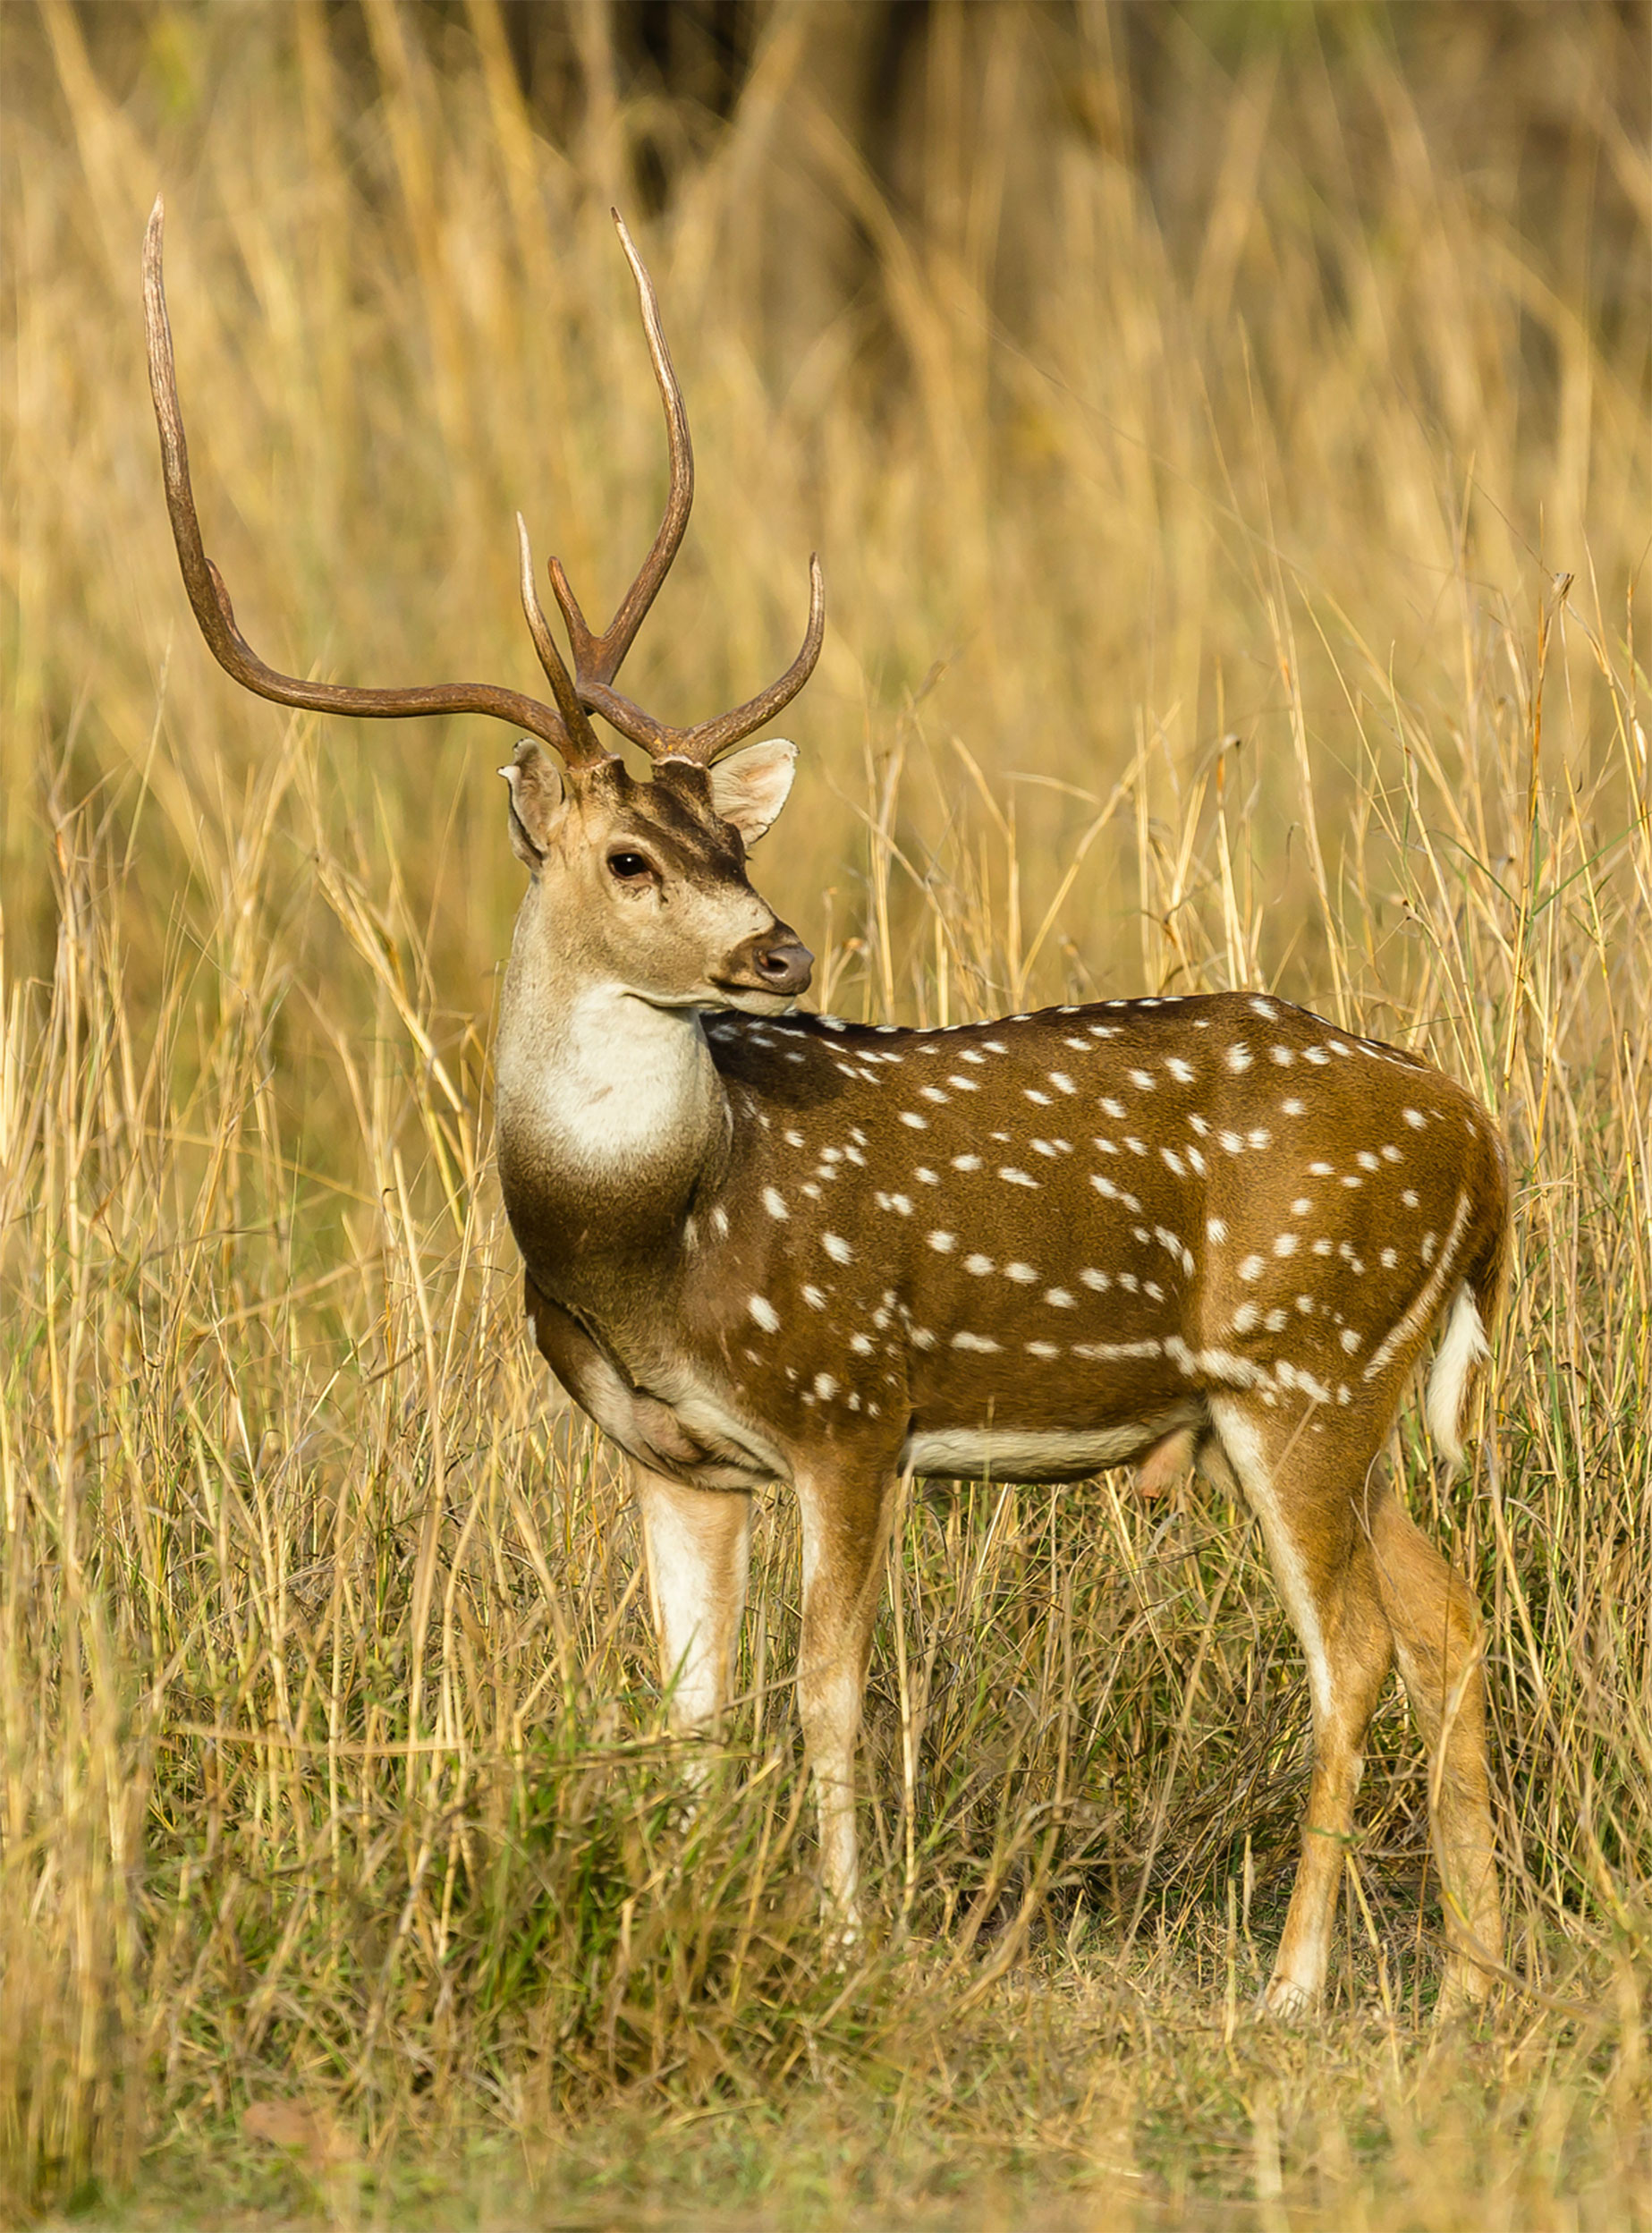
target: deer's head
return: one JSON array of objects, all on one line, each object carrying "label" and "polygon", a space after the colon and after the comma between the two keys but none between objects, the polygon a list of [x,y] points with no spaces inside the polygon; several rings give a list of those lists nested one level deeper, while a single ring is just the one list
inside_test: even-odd
[{"label": "deer's head", "polygon": [[796,748],[784,739],[750,745],[709,768],[681,758],[661,760],[650,781],[636,782],[618,758],[560,771],[536,741],[524,737],[503,774],[510,784],[511,842],[532,879],[516,936],[577,947],[583,973],[621,983],[657,1006],[733,1007],[777,1014],[808,987],[813,959],[792,930],[776,917],[747,880],[746,851],[778,815],[791,785]]},{"label": "deer's head", "polygon": [[[809,985],[813,956],[750,887],[745,853],[774,821],[790,790],[796,749],[783,739],[733,748],[769,721],[805,684],[818,659],[824,632],[824,593],[818,561],[810,556],[810,610],[803,646],[786,673],[756,698],[713,719],[682,729],[657,720],[613,688],[615,676],[673,562],[688,522],[693,493],[692,446],[650,279],[617,212],[614,217],[633,275],[665,413],[672,468],[665,514],[648,556],[605,633],[593,633],[556,557],[548,571],[573,656],[571,674],[538,602],[526,529],[518,515],[521,605],[553,696],[548,704],[498,685],[465,683],[383,689],[314,683],[280,674],[261,661],[241,635],[224,580],[205,553],[191,488],[162,275],[163,206],[157,198],[145,239],[144,277],[149,366],[171,521],[188,595],[208,648],[237,682],[277,703],[380,718],[457,711],[486,712],[526,731],[507,767],[512,842],[531,880],[518,935],[572,944],[585,964],[661,1007],[736,1006],[764,1014],[784,1008]],[[655,765],[651,780],[637,781],[596,734],[593,714],[646,751]]]}]

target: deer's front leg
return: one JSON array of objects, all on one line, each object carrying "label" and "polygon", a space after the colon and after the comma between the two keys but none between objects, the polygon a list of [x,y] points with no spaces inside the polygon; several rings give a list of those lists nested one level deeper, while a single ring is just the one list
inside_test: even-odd
[{"label": "deer's front leg", "polygon": [[659,1648],[662,1684],[667,1687],[669,1724],[675,1733],[715,1735],[728,1696],[748,1582],[752,1499],[747,1492],[686,1488],[632,1461],[632,1488],[640,1517],[652,1614]]},{"label": "deer's front leg", "polygon": [[881,1565],[894,1500],[894,1477],[856,1478],[823,1472],[797,1478],[801,1516],[804,1593],[798,1675],[799,1706],[818,1804],[823,1887],[846,1941],[859,1936],[859,1879],[854,1767],[870,1640],[881,1583]]}]

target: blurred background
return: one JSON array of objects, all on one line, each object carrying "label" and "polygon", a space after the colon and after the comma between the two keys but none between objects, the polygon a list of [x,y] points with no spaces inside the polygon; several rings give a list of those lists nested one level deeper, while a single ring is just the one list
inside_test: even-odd
[{"label": "blurred background", "polygon": [[[1490,631],[1524,647],[1561,572],[1603,628],[1619,634],[1649,515],[1648,20],[1641,5],[885,4],[806,0],[571,5],[378,0],[222,7],[54,1],[4,12],[8,293],[5,873],[12,949],[35,973],[52,940],[39,817],[46,794],[150,822],[131,861],[162,919],[207,870],[199,817],[225,814],[283,727],[216,675],[191,632],[160,507],[138,314],[138,242],[154,191],[168,195],[168,279],[206,533],[256,645],[278,664],[342,679],[534,678],[514,590],[513,508],[596,605],[615,599],[652,534],[665,480],[658,410],[608,206],[627,212],[653,267],[696,434],[699,496],[687,549],[627,671],[632,692],[678,720],[733,703],[780,667],[801,631],[809,549],[826,563],[830,634],[819,676],[790,719],[804,748],[801,789],[763,858],[766,879],[825,958],[827,997],[851,1008],[912,998],[919,892],[963,879],[995,924],[984,950],[953,954],[978,1004],[1021,998],[1025,947],[1061,885],[1064,851],[1130,781],[1035,960],[1038,991],[1119,989],[1204,967],[1206,938],[1176,913],[1210,879],[1217,769],[1230,812],[1246,812],[1256,919],[1226,935],[1225,973],[1326,973],[1314,887],[1341,875],[1327,829],[1395,769],[1396,694],[1444,754]],[[502,740],[456,723],[328,730],[319,752],[324,798],[386,818],[448,1001],[480,1009],[515,900],[492,770]],[[1583,762],[1606,732],[1593,659],[1571,641],[1563,748]],[[1013,817],[1021,879],[1010,913],[1002,816]],[[1395,879],[1370,871],[1377,947]],[[868,902],[892,845],[891,921]],[[330,970],[327,925],[293,933]],[[1475,839],[1512,851],[1494,815]],[[977,892],[985,834],[997,880]]]},{"label": "blurred background", "polygon": [[[5,379],[0,392],[0,2189],[50,2194],[220,2136],[259,2092],[302,2085],[365,2148],[464,2122],[524,2135],[644,2084],[677,2109],[899,2062],[949,2149],[1097,2147],[1049,2002],[1019,2031],[981,1985],[1045,1932],[1042,1976],[1141,2095],[1121,2126],[1146,2162],[1201,2146],[1185,2016],[1283,2084],[1233,2013],[1265,1969],[1306,1783],[1301,1668],[1241,1520],[1210,1495],[1148,1508],[1115,1482],[913,1501],[875,1651],[866,1753],[875,1931],[909,1966],[844,1973],[821,1957],[787,1678],[798,1575],[789,1508],[764,1511],[731,1782],[698,1818],[664,1736],[620,1473],[523,1347],[515,1260],[492,1178],[487,1060],[497,974],[520,892],[488,723],[320,723],[241,694],[199,641],[168,536],[144,362],[139,253],[156,191],[198,503],[246,636],[277,667],[360,683],[481,679],[542,688],[518,607],[513,511],[606,616],[653,536],[666,482],[658,403],[609,206],[624,210],[657,282],[699,467],[693,523],[623,680],[660,717],[696,720],[750,695],[792,658],[818,549],[829,622],[818,675],[785,717],[801,773],[755,877],[818,954],[819,1004],[877,1021],[939,1022],[1049,1000],[1257,982],[1433,1055],[1501,1113],[1518,1183],[1515,1285],[1491,1404],[1504,1473],[1444,1482],[1411,1424],[1393,1453],[1411,1502],[1483,1593],[1517,1974],[1596,2018],[1508,2047],[1487,2145],[1424,2143],[1440,2082],[1396,2046],[1314,2068],[1254,2141],[1279,2195],[1383,2100],[1406,2227],[1494,2185],[1552,2195],[1573,2110],[1614,2227],[1644,2151],[1652,1790],[1651,828],[1643,582],[1652,519],[1652,33],[1639,0],[11,0],[0,12]],[[1335,1998],[1415,2013],[1429,1997],[1425,1788],[1402,1707],[1378,1718]],[[992,2093],[920,2075],[968,2008]],[[1199,2160],[1221,2192],[1250,2178],[1250,2124]]]}]

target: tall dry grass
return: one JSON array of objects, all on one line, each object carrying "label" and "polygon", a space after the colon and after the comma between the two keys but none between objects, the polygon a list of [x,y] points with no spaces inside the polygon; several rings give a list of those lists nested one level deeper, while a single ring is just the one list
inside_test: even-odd
[{"label": "tall dry grass", "polygon": [[[268,656],[361,679],[526,675],[509,514],[518,504],[597,603],[646,547],[663,480],[657,412],[606,200],[658,108],[604,80],[604,11],[578,13],[592,97],[575,140],[535,132],[488,0],[431,17],[365,0],[359,52],[321,8],[6,13],[5,218],[13,376],[5,396],[4,948],[0,954],[0,2180],[16,2203],[191,2169],[291,2099],[316,2206],[348,2217],[401,2147],[505,2135],[521,2177],[870,2208],[870,2169],[1088,2183],[1121,2217],[1194,2191],[1377,2225],[1626,2223],[1648,2206],[1643,2030],[1652,1925],[1652,777],[1635,600],[1652,516],[1645,270],[1652,182],[1625,63],[1632,17],[1557,11],[1510,53],[1461,37],[1411,57],[1380,13],[1336,12],[1231,56],[1223,10],[1184,9],[1168,47],[1206,169],[1174,191],[1131,153],[1121,17],[943,9],[920,205],[896,217],[810,75],[818,11],[769,18],[750,84],[646,240],[694,420],[701,496],[676,576],[636,656],[632,688],[674,715],[730,701],[775,668],[801,620],[804,553],[822,550],[832,630],[795,721],[801,791],[758,879],[821,953],[825,1003],[923,1021],[1045,998],[1243,981],[1427,1048],[1502,1113],[1520,1176],[1512,1311],[1499,1344],[1499,1476],[1433,1480],[1408,1423],[1394,1455],[1414,1506],[1475,1577],[1488,1611],[1499,1806],[1514,1912],[1509,1991],[1484,2040],[1436,2050],[1420,2027],[1433,1989],[1425,1792],[1396,1697],[1374,1731],[1344,1952],[1326,2029],[1257,2036],[1241,2013],[1265,1967],[1305,1787],[1306,1699],[1283,1621],[1239,1516],[1206,1499],[1145,1508],[1107,1477],[1053,1493],[967,1487],[910,1502],[877,1632],[865,1764],[876,1951],[846,1972],[823,1947],[787,1681],[796,1628],[796,1546],[777,1500],[762,1524],[727,1760],[693,1808],[682,1751],[664,1736],[622,1482],[611,1453],[548,1388],[520,1329],[516,1268],[489,1172],[491,980],[515,904],[493,764],[477,726],[323,729],[237,695],[198,644],[167,541],[144,385],[136,284],[142,216],[157,184],[198,491],[244,625]],[[775,209],[807,191],[854,225],[875,282],[805,331],[767,287]],[[1485,170],[1453,151],[1484,72]],[[1548,231],[1529,221],[1529,170],[1553,188]]]}]

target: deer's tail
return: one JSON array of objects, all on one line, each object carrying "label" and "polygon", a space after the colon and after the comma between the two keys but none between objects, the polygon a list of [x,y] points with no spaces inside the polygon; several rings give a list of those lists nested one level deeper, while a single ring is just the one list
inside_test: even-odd
[{"label": "deer's tail", "polygon": [[1476,1178],[1472,1235],[1468,1265],[1443,1313],[1441,1335],[1428,1380],[1425,1406],[1429,1429],[1439,1454],[1453,1470],[1462,1463],[1461,1429],[1474,1374],[1489,1359],[1489,1335],[1501,1310],[1508,1275],[1511,1234],[1511,1203],[1506,1152],[1489,1122],[1486,1127],[1490,1151]]}]

